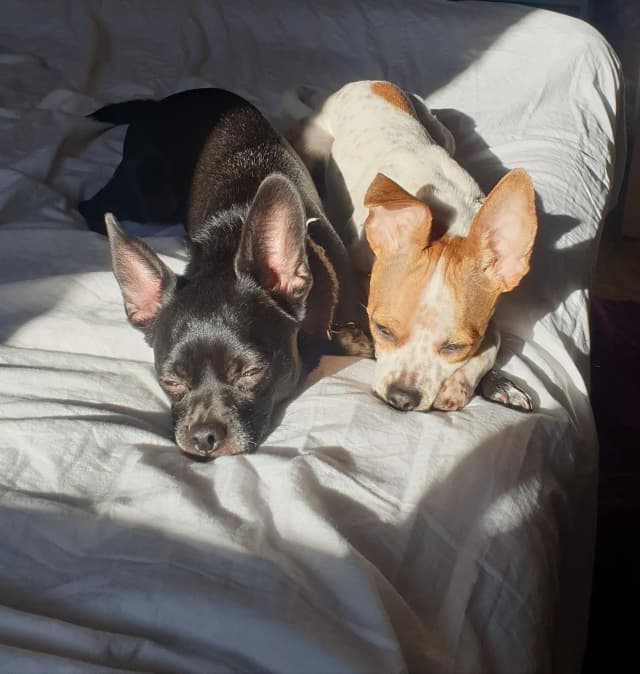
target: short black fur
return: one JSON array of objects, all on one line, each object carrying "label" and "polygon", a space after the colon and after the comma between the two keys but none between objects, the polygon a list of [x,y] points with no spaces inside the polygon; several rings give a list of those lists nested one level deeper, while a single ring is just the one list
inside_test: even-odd
[{"label": "short black fur", "polygon": [[300,159],[254,106],[233,93],[217,89],[201,89],[178,93],[161,101],[134,101],[106,106],[92,115],[96,120],[113,124],[129,123],[121,162],[108,184],[79,208],[93,231],[105,233],[105,211],[122,219],[163,224],[185,222],[190,249],[190,261],[182,277],[171,272],[142,240],[127,235],[112,216],[106,218],[115,275],[122,289],[127,314],[132,324],[141,329],[154,350],[156,370],[161,384],[172,400],[176,441],[183,451],[195,457],[208,458],[254,450],[272,427],[278,407],[294,395],[302,373],[298,345],[314,346],[314,353],[336,346],[347,352],[371,355],[366,316],[360,304],[344,244],[326,217],[310,177]]}]

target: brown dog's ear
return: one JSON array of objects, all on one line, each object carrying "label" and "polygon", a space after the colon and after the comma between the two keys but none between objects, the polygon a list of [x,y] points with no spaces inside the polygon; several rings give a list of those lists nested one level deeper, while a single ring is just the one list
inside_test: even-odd
[{"label": "brown dog's ear", "polygon": [[156,316],[176,286],[176,276],[141,239],[126,234],[112,213],[106,213],[104,217],[110,245],[113,272],[121,289],[127,316],[132,325],[142,330],[146,329]]},{"label": "brown dog's ear", "polygon": [[286,307],[300,321],[304,313],[304,305],[312,283],[312,278],[306,254],[306,214],[300,194],[291,181],[282,174],[273,174],[263,180],[254,198],[242,231],[240,246],[235,260],[236,272],[250,274],[256,282],[276,299],[284,300]]},{"label": "brown dog's ear", "polygon": [[481,260],[482,269],[492,282],[497,282],[501,292],[507,292],[516,287],[529,270],[529,262],[537,230],[537,220],[535,206],[535,195],[532,181],[524,169],[519,168],[511,171],[501,179],[487,197],[473,221],[467,239],[467,245],[472,247],[472,254]]},{"label": "brown dog's ear", "polygon": [[408,247],[415,247],[421,250],[428,244],[432,220],[432,215],[429,207],[382,173],[378,173],[367,190],[364,199],[364,206],[369,208],[369,215],[365,223],[366,236],[373,253],[377,256],[387,253],[397,252]]}]

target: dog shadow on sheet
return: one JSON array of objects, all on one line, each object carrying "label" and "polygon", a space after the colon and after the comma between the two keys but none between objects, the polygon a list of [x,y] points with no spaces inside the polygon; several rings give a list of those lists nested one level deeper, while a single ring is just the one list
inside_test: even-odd
[{"label": "dog shadow on sheet", "polygon": [[[504,443],[490,438],[462,456],[447,474],[437,476],[416,503],[399,501],[395,495],[379,493],[356,481],[349,490],[332,489],[328,478],[321,484],[316,477],[328,471],[349,472],[350,456],[343,464],[336,447],[318,447],[313,456],[324,465],[323,472],[307,471],[308,488],[316,494],[316,504],[360,557],[370,563],[381,597],[392,587],[413,614],[424,644],[439,644],[439,659],[453,671],[465,666],[456,660],[461,641],[477,639],[473,652],[482,659],[474,664],[474,671],[555,671],[552,662],[564,651],[577,653],[579,658],[583,626],[575,626],[575,644],[560,643],[561,630],[549,629],[556,619],[565,630],[577,615],[587,616],[589,602],[590,560],[596,521],[588,506],[583,510],[584,494],[566,499],[566,485],[561,483],[559,465],[565,461],[562,439],[550,442],[545,430],[536,425],[528,439],[505,450]],[[513,649],[499,650],[495,635],[513,631],[517,624],[520,662],[515,662]],[[411,645],[404,642],[410,671],[421,671],[419,660],[411,665]],[[550,555],[548,542],[553,540],[558,545]],[[374,506],[365,506],[362,500],[377,501]],[[574,671],[569,665],[557,671]],[[546,615],[548,624],[539,623]],[[547,635],[541,639],[541,628]],[[557,461],[558,468],[549,469]]]},{"label": "dog shadow on sheet", "polygon": [[[539,377],[552,397],[566,409],[571,409],[573,396],[584,397],[584,393],[578,390],[568,377],[564,380],[569,389],[566,393],[532,362],[524,352],[525,343],[532,338],[535,325],[563,306],[575,291],[588,291],[597,237],[571,244],[561,244],[561,240],[580,228],[583,224],[576,218],[568,215],[552,214],[547,212],[543,201],[536,190],[536,208],[538,220],[538,230],[530,263],[530,270],[516,289],[502,296],[498,303],[496,314],[498,321],[505,312],[510,318],[522,315],[524,320],[518,320],[516,334],[503,333],[508,349],[521,358]],[[491,150],[489,146],[475,130],[475,124],[470,117],[458,111],[446,109],[434,111],[446,125],[454,130],[454,135],[463,132],[465,152],[455,158],[476,180],[487,194],[509,170]],[[589,375],[589,357],[575,341],[575,336],[556,326],[555,332],[580,372]],[[513,380],[526,388],[526,381]]]}]

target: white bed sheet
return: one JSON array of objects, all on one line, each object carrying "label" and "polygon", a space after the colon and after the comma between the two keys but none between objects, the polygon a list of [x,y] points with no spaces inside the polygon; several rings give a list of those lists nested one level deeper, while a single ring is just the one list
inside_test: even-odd
[{"label": "white bed sheet", "polygon": [[[588,397],[588,283],[603,214],[613,187],[620,70],[615,55],[598,33],[582,22],[547,12],[489,3],[409,1],[377,3],[279,2],[276,9],[249,2],[3,2],[0,36],[0,672],[493,672],[578,672],[586,624],[593,538],[597,447]],[[497,316],[504,333],[502,368],[534,390],[538,411],[527,416],[475,398],[462,413],[400,414],[370,395],[373,362],[326,357],[265,444],[255,455],[223,458],[210,465],[189,462],[171,443],[169,406],[154,378],[149,347],[126,322],[104,239],[88,231],[74,206],[104,184],[118,162],[124,128],[108,129],[81,116],[108,102],[208,85],[227,87],[257,102],[275,120],[283,90],[300,82],[335,88],[349,79],[388,78],[426,98],[457,137],[458,158],[487,190],[508,167],[523,166],[530,172],[540,199],[540,233],[530,276],[501,305]],[[149,240],[177,270],[185,263],[180,234],[171,230]]]}]

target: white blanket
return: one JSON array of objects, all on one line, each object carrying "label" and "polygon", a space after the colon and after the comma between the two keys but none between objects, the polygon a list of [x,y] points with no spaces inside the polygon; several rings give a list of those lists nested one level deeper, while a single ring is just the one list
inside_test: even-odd
[{"label": "white blanket", "polygon": [[[2,0],[0,46],[0,672],[432,672],[463,673],[578,672],[584,639],[592,556],[597,448],[588,397],[588,283],[603,214],[613,185],[620,69],[612,50],[590,26],[564,16],[502,4],[416,0],[336,3],[215,1],[145,2],[30,2]],[[534,391],[537,411],[529,416],[475,398],[461,413],[398,413],[371,395],[372,361],[325,358],[263,447],[255,455],[222,458],[210,464],[191,463],[172,443],[169,406],[153,374],[151,350],[126,320],[104,239],[88,231],[75,206],[104,184],[119,161],[124,128],[110,129],[81,117],[104,103],[210,85],[226,87],[248,97],[275,119],[283,91],[302,82],[334,89],[348,79],[387,78],[424,97],[455,134],[459,160],[487,191],[508,168],[523,166],[531,173],[539,198],[540,233],[530,276],[500,304],[498,319],[504,335],[502,369]],[[177,270],[185,263],[181,234],[174,230],[149,240]]]}]

